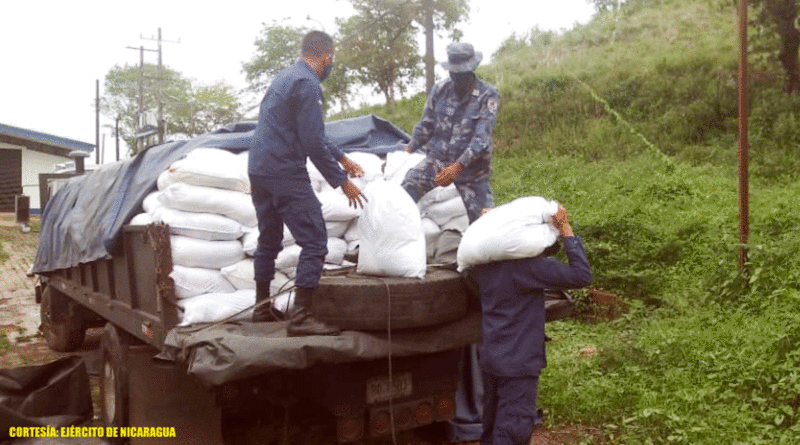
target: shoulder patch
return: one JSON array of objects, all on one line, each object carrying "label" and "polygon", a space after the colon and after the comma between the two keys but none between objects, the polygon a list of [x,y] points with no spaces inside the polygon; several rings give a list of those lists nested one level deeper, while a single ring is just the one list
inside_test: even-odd
[{"label": "shoulder patch", "polygon": [[487,102],[487,107],[491,113],[496,114],[498,110],[498,103],[497,99],[493,98],[489,98]]}]

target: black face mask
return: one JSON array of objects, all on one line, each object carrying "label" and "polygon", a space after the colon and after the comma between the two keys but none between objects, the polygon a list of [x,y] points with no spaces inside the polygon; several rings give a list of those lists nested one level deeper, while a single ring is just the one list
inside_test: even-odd
[{"label": "black face mask", "polygon": [[464,72],[458,73],[454,72],[450,72],[450,77],[454,84],[456,91],[462,94],[468,91],[467,90],[473,83],[476,75],[472,72]]}]

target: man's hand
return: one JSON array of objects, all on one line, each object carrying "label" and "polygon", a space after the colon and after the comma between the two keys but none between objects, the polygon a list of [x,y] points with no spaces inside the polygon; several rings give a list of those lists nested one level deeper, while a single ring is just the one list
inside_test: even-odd
[{"label": "man's hand", "polygon": [[362,197],[364,202],[368,201],[366,197],[357,186],[355,186],[348,178],[341,186],[342,190],[345,194],[349,200],[349,204],[355,208],[361,207],[363,210],[364,204],[363,206]]},{"label": "man's hand", "polygon": [[575,236],[570,225],[567,212],[565,208],[559,205],[559,209],[552,219],[554,227],[559,231],[562,237],[566,237]]},{"label": "man's hand", "polygon": [[364,173],[363,169],[361,168],[359,164],[351,160],[344,154],[339,161],[343,168],[348,174],[349,177],[363,177]]},{"label": "man's hand", "polygon": [[413,153],[414,150],[411,145],[407,145],[405,149],[406,152],[409,153]]},{"label": "man's hand", "polygon": [[460,173],[463,171],[464,167],[461,163],[455,162],[439,171],[434,179],[434,183],[438,186],[444,187],[448,186],[453,183]]}]

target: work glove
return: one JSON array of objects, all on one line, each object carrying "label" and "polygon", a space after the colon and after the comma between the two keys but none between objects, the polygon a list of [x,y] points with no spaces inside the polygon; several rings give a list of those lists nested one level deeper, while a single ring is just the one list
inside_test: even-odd
[{"label": "work glove", "polygon": [[455,180],[464,169],[464,166],[458,162],[457,162],[445,167],[437,173],[434,179],[434,183],[438,186],[444,187],[448,186],[454,182]]}]

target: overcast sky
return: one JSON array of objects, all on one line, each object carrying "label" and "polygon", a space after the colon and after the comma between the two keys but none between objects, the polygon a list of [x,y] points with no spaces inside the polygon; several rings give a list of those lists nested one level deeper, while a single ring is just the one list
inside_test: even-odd
[{"label": "overcast sky", "polygon": [[[126,47],[157,49],[156,39],[159,26],[164,40],[162,47],[164,64],[203,84],[224,80],[238,89],[247,86],[241,65],[254,55],[254,41],[265,24],[288,17],[287,24],[320,28],[321,24],[330,34],[336,31],[334,18],[352,16],[353,10],[347,0],[229,0],[213,7],[207,2],[176,0],[142,0],[127,2],[103,0],[28,0],[3,3],[3,22],[0,27],[0,123],[33,130],[95,144],[95,121],[94,104],[96,80],[100,80],[100,95],[103,95],[104,75],[115,65],[138,65],[140,52]],[[535,27],[554,30],[571,28],[574,23],[587,23],[594,10],[585,0],[470,0],[471,9],[469,21],[461,26],[465,34],[463,40],[474,44],[476,49],[484,52],[484,64],[506,38],[515,32],[521,34]],[[114,145],[110,129],[103,128],[100,135],[105,134],[106,162],[112,161]],[[445,40],[435,48],[437,62],[446,59]],[[146,63],[157,63],[157,53],[145,51]],[[101,126],[114,124],[111,120],[101,116]]]}]

